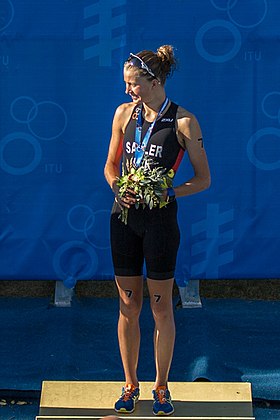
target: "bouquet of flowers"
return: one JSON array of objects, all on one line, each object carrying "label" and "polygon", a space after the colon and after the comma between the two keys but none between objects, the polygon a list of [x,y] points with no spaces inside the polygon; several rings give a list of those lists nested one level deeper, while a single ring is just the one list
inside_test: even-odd
[{"label": "bouquet of flowers", "polygon": [[[135,207],[138,208],[141,204],[144,209],[147,206],[150,210],[157,206],[162,207],[167,204],[163,199],[162,194],[163,190],[172,186],[172,179],[175,171],[171,170],[166,174],[166,169],[155,165],[152,159],[144,158],[139,167],[135,166],[132,159],[126,163],[126,167],[127,171],[124,170],[124,164],[122,168],[122,176],[118,178],[117,183],[119,187],[119,193],[120,197],[124,196],[130,190],[134,191],[136,200]],[[127,224],[128,212],[128,208],[123,207],[121,211],[120,217],[123,223]]]}]

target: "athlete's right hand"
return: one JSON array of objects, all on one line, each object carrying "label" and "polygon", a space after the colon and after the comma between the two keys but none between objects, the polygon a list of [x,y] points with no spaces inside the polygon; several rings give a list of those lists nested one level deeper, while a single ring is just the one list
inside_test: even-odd
[{"label": "athlete's right hand", "polygon": [[126,208],[130,208],[131,205],[134,205],[137,200],[136,197],[135,192],[132,190],[127,190],[125,194],[120,195],[119,190],[119,186],[118,186],[116,181],[114,181],[112,185],[112,189],[115,195],[115,200],[121,208],[126,207]]}]

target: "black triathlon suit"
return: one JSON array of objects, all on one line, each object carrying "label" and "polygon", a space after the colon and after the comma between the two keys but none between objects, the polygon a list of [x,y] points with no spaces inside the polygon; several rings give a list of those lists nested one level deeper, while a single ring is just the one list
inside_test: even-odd
[{"label": "black triathlon suit", "polygon": [[[161,208],[157,207],[150,210],[147,206],[143,209],[141,204],[137,210],[134,205],[129,208],[127,226],[119,219],[120,211],[119,205],[115,202],[111,213],[111,247],[115,276],[141,276],[143,272],[143,265],[145,261],[148,278],[156,280],[166,280],[174,277],[177,254],[180,240],[180,234],[177,219],[177,204],[176,200]],[[172,169],[175,174],[185,151],[178,141],[176,133],[176,116],[178,105],[171,102],[169,108],[156,122],[146,148],[145,155],[157,162],[159,166],[166,168],[166,173]],[[123,143],[123,162],[134,158],[135,146],[135,133],[137,113],[141,108],[137,105],[134,109],[125,131]],[[146,132],[150,123],[143,121],[142,137]]]}]

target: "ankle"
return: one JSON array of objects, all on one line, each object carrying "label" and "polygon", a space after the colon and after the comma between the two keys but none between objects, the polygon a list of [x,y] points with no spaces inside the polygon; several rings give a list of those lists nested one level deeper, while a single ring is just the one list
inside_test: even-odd
[{"label": "ankle", "polygon": [[131,389],[138,388],[139,388],[139,384],[140,383],[136,382],[136,384],[135,384],[131,382],[126,382],[125,384],[125,388]]},{"label": "ankle", "polygon": [[168,389],[167,383],[162,383],[158,382],[160,383],[155,383],[153,389],[153,390],[162,389]]}]

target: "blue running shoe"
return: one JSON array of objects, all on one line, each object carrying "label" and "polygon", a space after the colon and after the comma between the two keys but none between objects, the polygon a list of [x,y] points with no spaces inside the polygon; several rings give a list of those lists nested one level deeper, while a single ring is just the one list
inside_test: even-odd
[{"label": "blue running shoe", "polygon": [[137,402],[139,398],[140,392],[139,388],[134,386],[133,384],[127,384],[126,386],[122,388],[122,393],[120,397],[116,403],[115,404],[115,411],[119,413],[132,413],[135,409],[135,405]]},{"label": "blue running shoe", "polygon": [[153,414],[156,415],[171,415],[174,411],[174,407],[172,403],[170,393],[166,386],[160,386],[155,390],[153,390],[153,396],[154,400],[153,407]]}]

